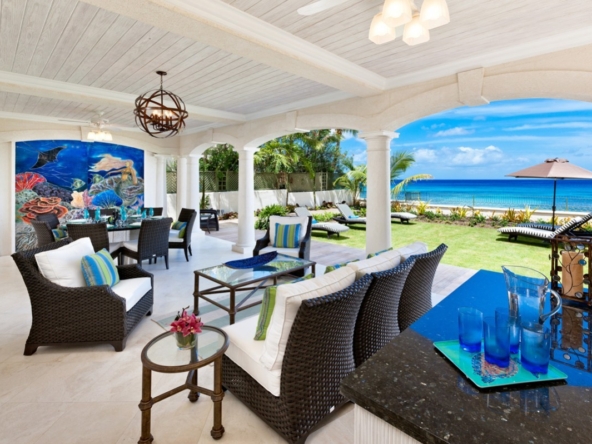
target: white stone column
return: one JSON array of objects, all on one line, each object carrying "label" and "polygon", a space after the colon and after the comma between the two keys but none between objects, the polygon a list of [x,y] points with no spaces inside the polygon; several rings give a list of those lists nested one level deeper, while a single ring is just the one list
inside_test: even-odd
[{"label": "white stone column", "polygon": [[167,160],[170,156],[165,155],[161,154],[155,154],[157,160],[156,179],[155,207],[163,207],[163,216],[167,217],[167,191],[166,170],[166,166]]},{"label": "white stone column", "polygon": [[188,187],[188,160],[186,156],[178,157],[177,168],[177,215],[180,213],[181,209],[187,207]]},{"label": "white stone column", "polygon": [[390,185],[390,143],[392,139],[398,136],[396,133],[387,131],[363,132],[360,137],[366,140],[367,146],[367,198],[366,253],[373,253],[391,247],[391,221],[390,214],[391,210]]},{"label": "white stone column", "polygon": [[[191,155],[188,159],[188,169],[187,186],[188,190],[187,203],[187,208],[194,209],[199,212],[201,196],[200,191],[200,167],[199,162],[202,155]],[[200,229],[200,220],[198,216],[193,229],[193,237],[198,236],[203,236],[205,235],[204,231]]]},{"label": "white stone column", "polygon": [[246,147],[238,150],[239,156],[239,185],[238,196],[239,200],[238,205],[239,233],[238,242],[232,246],[232,250],[241,253],[246,253],[251,254],[255,244],[255,230],[254,225],[255,221],[254,210],[255,197],[254,186],[254,155],[258,148]]}]

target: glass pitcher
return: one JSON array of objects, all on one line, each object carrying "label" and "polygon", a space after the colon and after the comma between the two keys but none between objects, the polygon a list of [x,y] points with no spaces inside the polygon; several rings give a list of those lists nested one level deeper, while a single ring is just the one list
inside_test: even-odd
[{"label": "glass pitcher", "polygon": [[[524,323],[530,322],[543,324],[547,318],[558,312],[562,305],[562,300],[559,294],[549,288],[549,280],[541,273],[537,271],[526,267],[516,266],[502,266],[507,288],[509,300],[509,308],[510,314],[520,316],[521,322]],[[544,313],[546,298],[548,292],[556,299],[557,305],[548,313]]]}]

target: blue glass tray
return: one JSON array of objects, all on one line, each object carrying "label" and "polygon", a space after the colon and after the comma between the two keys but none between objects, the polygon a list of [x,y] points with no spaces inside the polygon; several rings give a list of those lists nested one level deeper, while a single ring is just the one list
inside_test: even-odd
[{"label": "blue glass tray", "polygon": [[535,383],[551,381],[563,380],[567,379],[567,375],[551,365],[549,366],[547,375],[536,375],[525,369],[520,365],[519,355],[512,355],[509,367],[504,369],[488,363],[485,361],[483,352],[470,353],[462,350],[458,340],[443,341],[434,342],[434,347],[440,351],[449,360],[472,382],[479,388],[486,388],[501,387],[518,384]]},{"label": "blue glass tray", "polygon": [[237,269],[251,269],[259,267],[264,265],[270,262],[276,258],[278,254],[275,250],[272,252],[250,258],[232,261],[226,262],[224,265],[230,268]]}]

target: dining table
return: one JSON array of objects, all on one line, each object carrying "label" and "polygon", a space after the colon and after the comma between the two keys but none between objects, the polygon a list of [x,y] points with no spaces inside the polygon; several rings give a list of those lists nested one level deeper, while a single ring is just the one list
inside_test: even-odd
[{"label": "dining table", "polygon": [[[112,247],[117,246],[117,244],[123,244],[124,242],[137,240],[139,236],[139,230],[141,227],[142,220],[155,220],[162,219],[163,216],[155,216],[142,219],[140,215],[128,216],[127,221],[121,225],[108,223],[109,216],[101,216],[101,222],[107,222],[107,229],[109,236],[109,241]],[[61,226],[66,229],[66,224],[84,224],[89,223],[87,219],[79,219],[71,219]]]}]

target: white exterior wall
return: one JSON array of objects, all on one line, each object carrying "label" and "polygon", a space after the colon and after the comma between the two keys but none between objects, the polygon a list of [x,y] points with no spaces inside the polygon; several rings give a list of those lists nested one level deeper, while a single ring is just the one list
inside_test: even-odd
[{"label": "white exterior wall", "polygon": [[157,187],[156,182],[157,159],[149,153],[145,151],[144,160],[144,196],[145,206],[150,207],[156,207],[156,192]]}]

